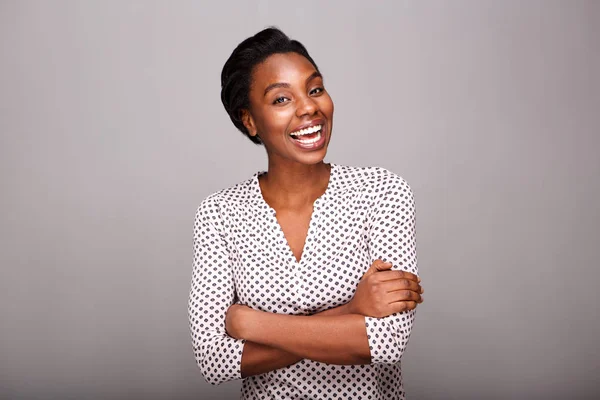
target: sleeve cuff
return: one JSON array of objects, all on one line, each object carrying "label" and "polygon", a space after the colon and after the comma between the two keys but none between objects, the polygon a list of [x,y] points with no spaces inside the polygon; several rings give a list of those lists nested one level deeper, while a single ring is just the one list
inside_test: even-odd
[{"label": "sleeve cuff", "polygon": [[202,372],[204,377],[207,382],[213,385],[218,385],[225,382],[242,379],[241,370],[241,362],[246,339],[235,339],[226,335],[224,339],[207,354],[202,361]]},{"label": "sleeve cuff", "polygon": [[365,324],[371,357],[371,364],[394,364],[400,362],[401,357],[408,341],[410,331],[405,333],[400,330],[395,328],[398,319],[407,318],[412,320],[413,314],[398,313],[386,317],[380,318],[365,316]]}]

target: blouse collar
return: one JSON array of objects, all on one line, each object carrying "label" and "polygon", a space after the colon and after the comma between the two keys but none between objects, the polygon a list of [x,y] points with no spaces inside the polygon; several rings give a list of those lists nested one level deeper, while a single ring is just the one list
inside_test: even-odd
[{"label": "blouse collar", "polygon": [[[268,171],[260,170],[255,173],[250,180],[250,195],[249,199],[251,203],[266,211],[270,210],[273,214],[275,212],[265,201],[261,190],[258,177],[261,175],[266,173]],[[325,191],[314,203],[314,207],[318,209],[322,202],[327,201],[338,188],[338,181],[339,167],[337,164],[330,162],[331,169],[328,184]]]}]

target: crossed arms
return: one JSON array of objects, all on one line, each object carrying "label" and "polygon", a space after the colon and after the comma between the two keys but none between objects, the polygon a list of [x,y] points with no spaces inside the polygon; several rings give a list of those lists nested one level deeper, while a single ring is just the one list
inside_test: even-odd
[{"label": "crossed arms", "polygon": [[[229,255],[224,244],[223,229],[219,216],[218,204],[213,197],[208,197],[199,207],[196,214],[194,241],[194,267],[188,309],[196,361],[206,381],[214,385],[227,381],[263,373],[293,364],[304,358],[332,364],[356,364],[395,363],[400,360],[408,341],[415,312],[414,308],[382,317],[353,313],[348,304],[309,316],[277,314],[250,309],[244,305],[234,305],[233,275],[229,262]],[[415,215],[413,194],[406,182],[400,178],[388,190],[381,194],[370,218],[369,249],[373,261],[379,259],[391,262],[397,269],[417,273],[415,241]],[[226,315],[230,322],[226,324]]]}]

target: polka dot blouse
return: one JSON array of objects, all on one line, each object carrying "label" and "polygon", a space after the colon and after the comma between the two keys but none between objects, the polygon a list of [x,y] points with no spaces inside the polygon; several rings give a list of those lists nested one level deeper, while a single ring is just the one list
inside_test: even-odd
[{"label": "polka dot blouse", "polygon": [[[258,179],[265,171],[256,172],[251,178],[210,195],[202,201],[196,212],[194,230],[194,263],[188,309],[193,347],[197,364],[205,380],[214,385],[229,381],[241,379],[241,362],[245,339],[235,339],[227,335],[225,328],[225,314],[231,304],[240,303],[265,312],[295,315],[309,315],[345,304],[352,299],[360,279],[376,258],[391,262],[393,268],[418,274],[415,237],[415,208],[413,192],[404,179],[383,167],[354,167],[331,163],[330,180],[324,194],[315,201],[307,235],[300,261],[296,260],[272,209],[263,198]],[[372,364],[358,365],[335,365],[304,359],[286,367],[242,379],[241,399],[365,399],[380,400],[405,399],[400,362],[408,342],[414,318],[415,309],[381,318],[364,316]]]}]

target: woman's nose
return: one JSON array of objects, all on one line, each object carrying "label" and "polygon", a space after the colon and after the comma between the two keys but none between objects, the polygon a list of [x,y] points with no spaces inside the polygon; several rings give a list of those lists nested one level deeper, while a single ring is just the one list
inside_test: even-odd
[{"label": "woman's nose", "polygon": [[298,117],[305,115],[312,115],[317,111],[318,107],[316,103],[312,98],[308,96],[304,96],[298,100],[298,106],[296,112]]}]

